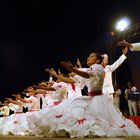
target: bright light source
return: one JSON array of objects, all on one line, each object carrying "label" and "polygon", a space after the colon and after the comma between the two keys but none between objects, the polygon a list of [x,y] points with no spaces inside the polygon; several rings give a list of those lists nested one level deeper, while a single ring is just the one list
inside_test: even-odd
[{"label": "bright light source", "polygon": [[117,22],[116,27],[117,30],[124,31],[130,24],[130,22],[128,18],[122,18],[121,20]]}]

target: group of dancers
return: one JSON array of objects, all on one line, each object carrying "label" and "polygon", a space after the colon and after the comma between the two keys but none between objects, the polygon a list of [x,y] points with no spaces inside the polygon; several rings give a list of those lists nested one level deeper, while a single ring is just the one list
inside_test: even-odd
[{"label": "group of dancers", "polygon": [[[129,136],[140,136],[140,129],[130,120],[125,118],[117,107],[113,103],[113,98],[112,94],[114,91],[112,81],[112,72],[116,70],[124,61],[127,57],[128,50],[140,50],[139,43],[134,44],[130,44],[124,40],[119,42],[119,45],[122,46],[122,54],[118,60],[114,64],[108,65],[108,55],[100,55],[99,53],[93,52],[87,57],[87,62],[88,68],[81,68],[75,67],[69,62],[61,62],[61,65],[69,71],[69,75],[67,76],[59,72],[58,73],[53,69],[45,69],[52,76],[58,78],[55,82],[52,79],[47,82],[43,82],[39,85],[28,87],[26,93],[30,97],[26,98],[22,98],[20,94],[15,95],[15,100],[9,98],[5,101],[4,105],[14,111],[15,113],[9,116],[5,113],[0,119],[0,135],[31,135],[35,136],[56,137],[106,137]],[[88,90],[87,96],[82,96],[81,90],[86,86]],[[23,113],[23,107],[28,107],[28,112]],[[40,98],[42,98],[42,108],[40,108]]]}]

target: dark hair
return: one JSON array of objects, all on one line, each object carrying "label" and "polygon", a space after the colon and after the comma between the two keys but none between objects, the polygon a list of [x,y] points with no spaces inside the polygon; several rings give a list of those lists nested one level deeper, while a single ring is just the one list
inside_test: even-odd
[{"label": "dark hair", "polygon": [[97,58],[97,60],[99,60],[98,64],[102,64],[101,63],[103,59],[103,58],[100,53],[94,52]]}]

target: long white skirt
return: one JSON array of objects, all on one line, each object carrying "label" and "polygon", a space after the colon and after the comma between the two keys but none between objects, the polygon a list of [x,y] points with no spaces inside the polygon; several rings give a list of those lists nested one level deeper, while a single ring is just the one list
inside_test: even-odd
[{"label": "long white skirt", "polygon": [[[68,133],[70,137],[92,137],[96,136],[105,137],[128,136],[140,136],[140,131],[136,125],[131,121],[124,118],[119,110],[115,108],[115,107],[111,101],[110,101],[106,95],[99,95],[101,96],[89,97],[91,96],[74,97],[66,100],[56,106],[50,106],[45,109],[43,109],[36,113],[27,116],[27,119],[29,126],[28,126],[32,133],[32,134],[37,135],[41,135],[50,137],[52,133],[52,135],[57,137],[58,136],[62,134],[63,136]],[[55,136],[54,134],[55,131]],[[62,132],[61,134],[59,133]]]},{"label": "long white skirt", "polygon": [[14,114],[13,114],[7,117],[4,117],[0,118],[0,135],[32,135],[32,134],[28,126],[29,126],[28,124],[29,122],[27,120],[27,116],[33,115],[37,112],[26,112],[28,113]]}]

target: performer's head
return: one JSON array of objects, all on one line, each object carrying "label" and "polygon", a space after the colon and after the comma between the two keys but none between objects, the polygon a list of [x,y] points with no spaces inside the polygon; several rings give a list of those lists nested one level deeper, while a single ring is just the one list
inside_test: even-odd
[{"label": "performer's head", "polygon": [[28,92],[30,92],[34,90],[35,89],[31,86],[28,86],[27,89]]},{"label": "performer's head", "polygon": [[102,62],[102,58],[100,54],[95,52],[92,52],[87,59],[87,65],[90,66],[96,63],[100,64]]},{"label": "performer's head", "polygon": [[114,85],[114,89],[117,90],[121,87],[118,86],[120,85],[116,83]]},{"label": "performer's head", "polygon": [[39,83],[39,86],[47,87],[48,86],[46,82],[42,81],[43,82]]},{"label": "performer's head", "polygon": [[75,75],[76,74],[72,72],[68,74],[70,77],[74,77]]},{"label": "performer's head", "polygon": [[108,55],[106,54],[104,54],[100,56],[104,57],[103,58],[102,63],[101,63],[104,68],[109,62]]},{"label": "performer's head", "polygon": [[28,96],[34,96],[35,95],[34,88],[31,86],[29,86],[29,88],[28,86],[26,91],[28,92]]},{"label": "performer's head", "polygon": [[5,100],[4,103],[5,106],[8,106],[10,102],[7,100]]},{"label": "performer's head", "polygon": [[130,82],[127,82],[127,85],[130,90],[133,86],[132,82],[128,81]]}]

